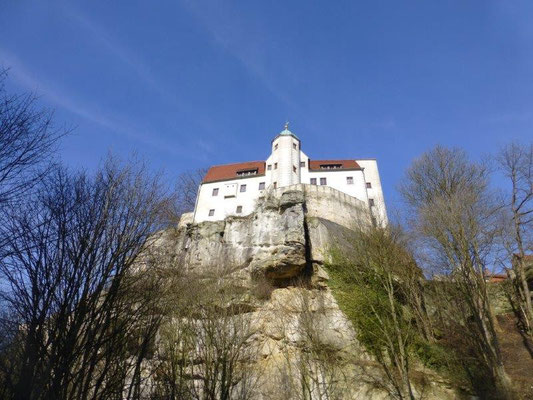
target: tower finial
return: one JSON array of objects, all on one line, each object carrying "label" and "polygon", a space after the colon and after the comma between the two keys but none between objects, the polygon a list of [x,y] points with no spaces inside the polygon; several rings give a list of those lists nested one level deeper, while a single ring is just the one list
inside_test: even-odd
[{"label": "tower finial", "polygon": [[288,130],[289,122],[290,121],[286,121],[284,128],[286,130]]}]

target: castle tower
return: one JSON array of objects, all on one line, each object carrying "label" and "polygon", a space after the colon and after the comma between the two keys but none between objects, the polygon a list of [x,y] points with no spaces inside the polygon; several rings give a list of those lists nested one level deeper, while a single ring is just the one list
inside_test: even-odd
[{"label": "castle tower", "polygon": [[284,130],[277,135],[272,141],[272,162],[274,167],[272,171],[272,182],[276,182],[276,187],[282,187],[301,183],[300,168],[300,139],[288,129],[288,123],[287,123]]}]

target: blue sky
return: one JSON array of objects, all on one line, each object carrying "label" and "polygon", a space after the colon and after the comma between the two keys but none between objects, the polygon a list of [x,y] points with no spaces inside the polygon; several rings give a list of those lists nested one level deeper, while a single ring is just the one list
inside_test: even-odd
[{"label": "blue sky", "polygon": [[75,127],[74,133],[63,141],[60,157],[69,166],[94,168],[110,151],[125,158],[134,151],[149,161],[155,170],[163,168],[172,180],[182,171],[215,164],[267,159],[271,138],[281,130],[286,119],[302,141],[303,150],[312,158],[378,158],[388,208],[397,208],[399,200],[395,190],[407,165],[416,157],[436,144],[464,147],[473,157],[482,157],[510,140],[531,141],[533,120],[533,5],[532,1],[238,1],[56,1],[0,0],[0,65],[11,68],[8,86],[12,91],[33,91],[39,94],[43,105],[56,110],[56,123]]}]

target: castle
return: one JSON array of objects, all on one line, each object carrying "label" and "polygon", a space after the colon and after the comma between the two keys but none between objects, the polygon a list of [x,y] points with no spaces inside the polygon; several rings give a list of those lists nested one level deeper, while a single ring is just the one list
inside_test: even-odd
[{"label": "castle", "polygon": [[310,159],[301,149],[301,140],[289,130],[287,123],[284,130],[271,141],[271,153],[266,161],[252,161],[232,164],[212,166],[206,174],[200,186],[192,219],[194,223],[222,220],[229,216],[244,216],[254,212],[256,200],[268,190],[281,191],[294,187],[312,189],[311,185],[318,189],[327,190],[328,195],[341,195],[371,212],[374,223],[387,224],[387,216],[376,159],[318,160]]}]

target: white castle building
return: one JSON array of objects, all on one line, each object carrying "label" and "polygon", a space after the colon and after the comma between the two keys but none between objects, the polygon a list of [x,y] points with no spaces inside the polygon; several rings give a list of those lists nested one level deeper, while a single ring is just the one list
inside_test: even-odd
[{"label": "white castle building", "polygon": [[311,160],[301,149],[301,140],[289,130],[287,123],[284,130],[271,141],[271,153],[266,161],[255,161],[213,166],[207,172],[200,186],[192,219],[195,223],[220,220],[232,215],[243,216],[253,213],[256,200],[268,190],[274,190],[300,184],[326,186],[359,200],[364,207],[368,207],[375,222],[387,224],[387,215],[376,159],[322,160]]}]

